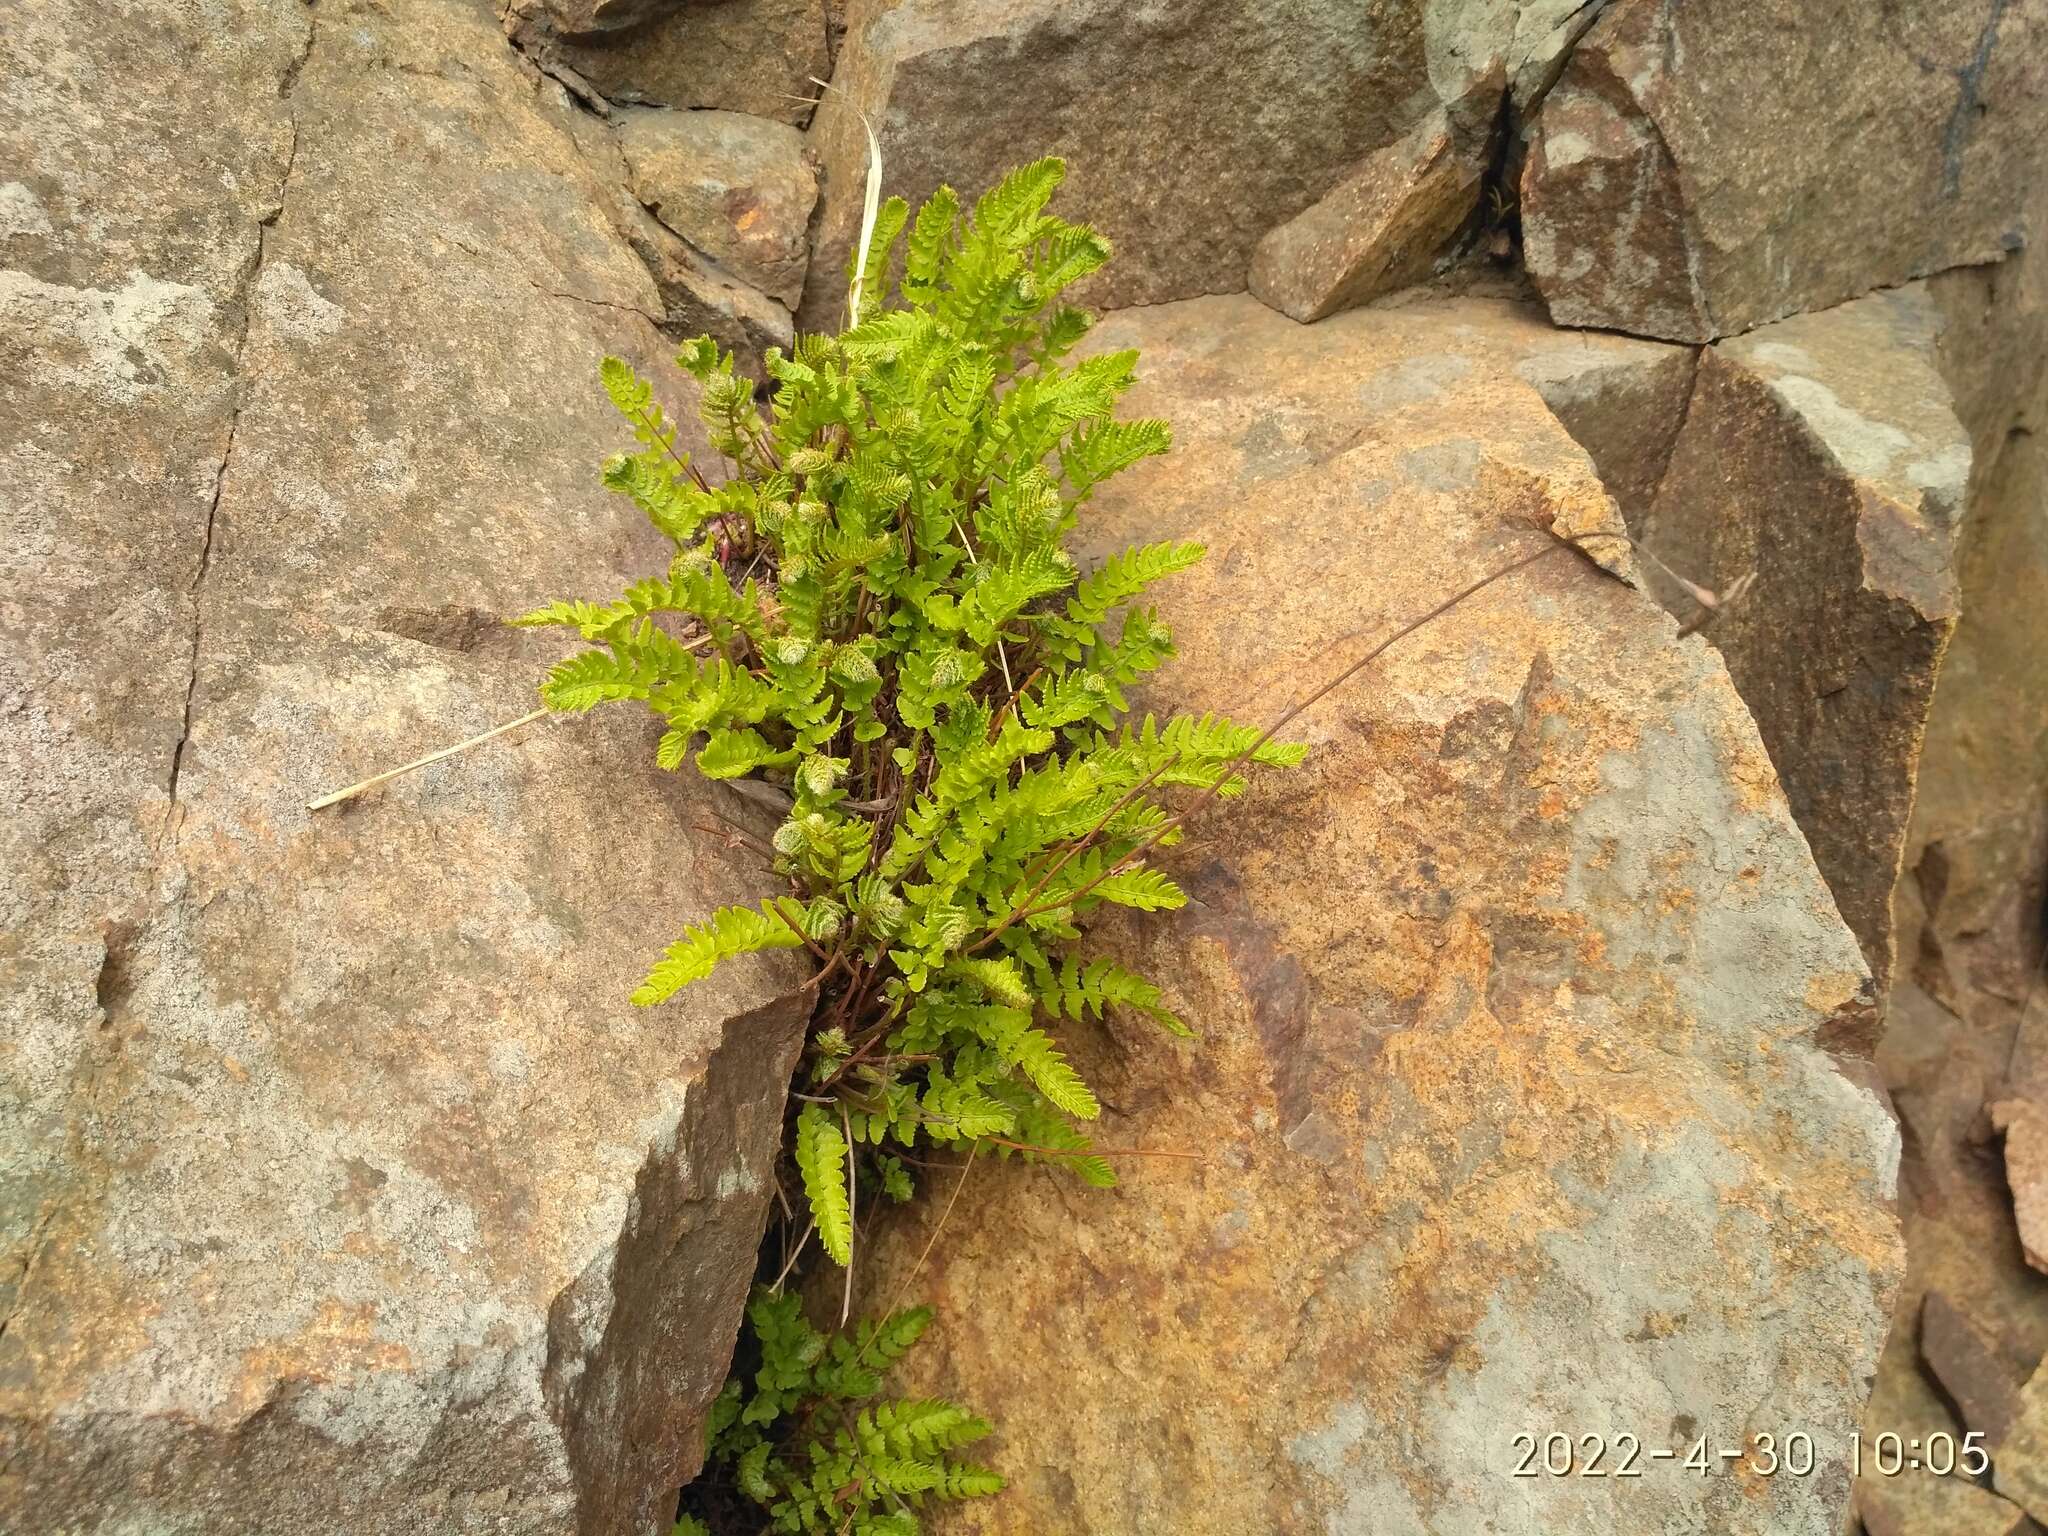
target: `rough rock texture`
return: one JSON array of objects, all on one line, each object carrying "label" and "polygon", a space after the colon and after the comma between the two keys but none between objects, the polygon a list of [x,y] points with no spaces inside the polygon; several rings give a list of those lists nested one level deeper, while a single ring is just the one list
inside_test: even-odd
[{"label": "rough rock texture", "polygon": [[2003,1137],[2005,1175],[2012,1197],[2014,1218],[2027,1262],[2035,1269],[2048,1274],[2048,1111],[2028,1099],[2001,1099],[1987,1106],[1993,1126]]},{"label": "rough rock texture", "polygon": [[563,36],[578,37],[622,30],[682,8],[690,0],[530,0],[524,8],[544,18],[552,29]]},{"label": "rough rock texture", "polygon": [[1993,259],[2022,240],[2022,201],[2039,174],[2040,143],[2048,132],[2048,4],[2041,0],[1962,0],[1889,6],[1797,0],[1616,0],[1582,39],[1535,121],[1521,181],[1526,261],[1556,321],[1703,342],[1961,264]]},{"label": "rough rock texture", "polygon": [[0,35],[11,231],[0,287],[6,649],[1,657],[0,1227],[0,1528],[8,1531],[641,1533],[665,1530],[749,1280],[796,1023],[777,968],[735,973],[689,1006],[643,1015],[622,999],[679,913],[746,890],[743,878],[690,848],[699,792],[651,770],[651,735],[617,720],[534,729],[314,818],[306,799],[525,711],[552,644],[494,622],[552,593],[609,591],[649,540],[595,484],[591,461],[618,432],[590,373],[601,350],[658,360],[651,279],[611,231],[550,85],[538,93],[484,10],[455,2],[246,4],[201,13],[38,0]]},{"label": "rough rock texture", "polygon": [[1311,322],[1427,277],[1438,255],[1475,209],[1485,167],[1476,153],[1459,152],[1446,114],[1438,111],[1391,145],[1368,156],[1359,168],[1308,209],[1271,232],[1256,246],[1248,280],[1251,293],[1297,321]]},{"label": "rough rock texture", "polygon": [[1943,1476],[1911,1471],[1892,1478],[1866,1478],[1860,1485],[1865,1491],[1859,1507],[1866,1536],[2033,1536],[2037,1529],[2019,1507],[1959,1475]]},{"label": "rough rock texture", "polygon": [[[1749,593],[1714,622],[1712,635],[1754,716],[1815,856],[1882,989],[1892,968],[1891,899],[1903,856],[1917,761],[1936,678],[1959,605],[1952,561],[1970,464],[1970,444],[1934,362],[1935,310],[1922,289],[1880,293],[1816,315],[1796,317],[1706,349],[1656,499],[1633,531],[1669,567],[1718,592],[1754,572]],[[1654,574],[1650,584],[1683,616],[1698,614],[1694,600]]]},{"label": "rough rock texture", "polygon": [[1997,1492],[2020,1506],[2038,1521],[2048,1522],[2048,1371],[2037,1372],[2022,1393],[2019,1415],[2001,1446],[1993,1468],[1993,1482]]},{"label": "rough rock texture", "polygon": [[[656,13],[642,25],[585,36],[569,35],[555,19],[565,0],[501,0],[505,29],[514,42],[540,66],[602,100],[740,112],[800,126],[809,120],[818,90],[812,77],[825,78],[831,66],[830,35],[832,9],[824,0],[694,0],[650,7]],[[586,0],[566,0],[566,8],[583,9]]]},{"label": "rough rock texture", "polygon": [[1588,333],[1559,332],[1557,342],[1518,367],[1580,446],[1589,454],[1602,483],[1632,529],[1639,526],[1653,504],[1686,417],[1699,355],[1695,348]]},{"label": "rough rock texture", "polygon": [[746,362],[759,378],[759,354],[771,345],[787,350],[793,338],[792,314],[786,305],[724,271],[653,215],[634,192],[618,136],[604,121],[578,112],[568,127],[596,178],[602,202],[618,237],[638,256],[652,278],[658,299],[659,317],[672,335],[710,334]]},{"label": "rough rock texture", "polygon": [[1117,244],[1118,260],[1077,294],[1105,308],[1244,289],[1254,247],[1268,231],[1312,206],[1370,152],[1395,142],[1439,107],[1460,106],[1454,122],[1461,146],[1481,141],[1498,112],[1475,83],[1499,78],[1514,22],[1501,6],[1434,8],[1409,0],[1363,8],[1346,0],[1299,0],[1277,8],[1204,0],[1164,7],[1126,5],[1122,0],[858,1],[811,133],[823,166],[822,210],[806,316],[836,323],[843,300],[843,267],[859,221],[869,146],[858,114],[866,112],[881,140],[887,190],[919,201],[944,180],[971,198],[1017,164],[1047,153],[1070,157],[1066,212],[1099,225]]},{"label": "rough rock texture", "polygon": [[2003,1360],[1999,1344],[1941,1291],[1929,1291],[1920,1311],[1920,1353],[1956,1411],[1966,1431],[1980,1433],[1986,1445],[1995,1450],[2019,1413],[2019,1392],[2024,1379]]},{"label": "rough rock texture", "polygon": [[636,196],[671,230],[734,276],[793,308],[801,296],[808,255],[807,225],[817,197],[816,179],[804,160],[801,134],[790,126],[736,113],[640,109],[623,112],[618,121],[620,144]]},{"label": "rough rock texture", "polygon": [[[1718,656],[1635,591],[1561,554],[1440,621],[1295,727],[1315,747],[1305,769],[1268,778],[1173,861],[1199,906],[1098,937],[1159,979],[1205,1038],[1191,1049],[1121,1026],[1065,1039],[1104,1096],[1103,1146],[1199,1152],[1198,1161],[1130,1157],[1119,1192],[1094,1194],[1040,1169],[980,1161],[917,1280],[940,1318],[907,1383],[1002,1408],[995,1457],[1013,1479],[1006,1497],[948,1516],[948,1530],[1449,1533],[1684,1530],[1835,1536],[1849,1492],[1845,1448],[1885,1329],[1900,1253],[1888,1203],[1897,1142],[1890,1116],[1824,1045],[1864,1034],[1870,983]],[[1097,552],[1126,538],[1201,537],[1211,558],[1160,591],[1183,651],[1149,703],[1259,717],[1397,621],[1532,543],[1529,517],[1586,526],[1613,515],[1588,462],[1518,372],[1533,354],[1571,343],[1507,306],[1455,301],[1349,313],[1303,331],[1248,299],[1209,299],[1112,317],[1098,342],[1145,349],[1133,410],[1172,419],[1181,445],[1172,461],[1118,481],[1087,533]],[[1813,1477],[1514,1478],[1516,1432],[1638,1435],[1645,1452],[1795,1427],[1811,1432],[1824,1462]],[[879,1302],[912,1272],[944,1194],[866,1243],[862,1289]]]}]

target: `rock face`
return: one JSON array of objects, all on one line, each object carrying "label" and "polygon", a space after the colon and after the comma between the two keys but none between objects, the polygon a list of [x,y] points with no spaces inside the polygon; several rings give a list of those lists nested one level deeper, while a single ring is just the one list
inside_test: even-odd
[{"label": "rock face", "polygon": [[[823,207],[806,313],[816,323],[838,322],[846,255],[859,224],[868,146],[859,113],[866,112],[881,140],[886,190],[919,201],[944,181],[971,196],[1019,163],[1053,152],[1070,156],[1067,214],[1097,223],[1117,244],[1119,260],[1080,292],[1084,301],[1105,308],[1242,289],[1259,239],[1317,202],[1369,153],[1394,143],[1439,107],[1476,102],[1474,80],[1498,79],[1513,23],[1470,37],[1414,0],[1363,9],[1337,0],[1308,0],[1277,8],[1204,0],[1168,7],[1131,6],[1119,0],[1003,0],[966,6],[943,0],[858,3],[811,131],[823,165]],[[1491,104],[1461,115],[1460,132],[1484,137]]]},{"label": "rock face", "polygon": [[[1875,294],[1821,314],[1795,317],[1705,350],[1658,494],[1634,531],[1655,554],[1687,578],[1720,591],[1753,574],[1749,593],[1714,621],[1712,633],[1759,728],[1824,875],[1882,987],[1892,968],[1891,900],[1903,856],[1917,762],[1936,679],[1959,606],[1953,564],[1970,464],[1970,444],[1934,360],[1937,316],[1923,289]],[[1680,613],[1697,614],[1693,600],[1653,574],[1652,584]]]},{"label": "rock face", "polygon": [[830,68],[830,13],[824,0],[627,0],[622,10],[644,18],[621,29],[585,26],[578,14],[614,8],[600,0],[502,0],[505,31],[541,67],[601,100],[733,111],[799,125],[808,122],[818,89],[812,78],[825,76]]},{"label": "rock face", "polygon": [[2022,1509],[1997,1495],[1958,1476],[1944,1477],[1922,1472],[1880,1481],[1866,1478],[1864,1485],[1870,1492],[1859,1507],[1866,1536],[2032,1536],[2036,1528]]},{"label": "rock face", "polygon": [[[1013,1480],[1005,1497],[949,1517],[949,1530],[1494,1532],[1661,1529],[1835,1536],[1849,1493],[1846,1445],[1883,1336],[1900,1257],[1889,1201],[1897,1140],[1886,1110],[1826,1046],[1866,1034],[1871,985],[1718,656],[1637,592],[1560,554],[1438,621],[1292,728],[1314,746],[1303,770],[1266,777],[1226,816],[1207,816],[1174,865],[1197,902],[1178,921],[1102,930],[1096,937],[1160,980],[1204,1039],[1191,1049],[1122,1026],[1065,1037],[1105,1100],[1102,1145],[1198,1156],[1128,1158],[1115,1194],[1088,1193],[1042,1169],[982,1162],[933,1242],[944,1197],[866,1242],[861,1285],[873,1303],[894,1294],[932,1241],[916,1290],[938,1308],[937,1345],[913,1357],[906,1388],[1002,1405],[995,1457]],[[1509,306],[1450,300],[1341,315],[1304,332],[1247,299],[1210,299],[1111,318],[1097,344],[1144,349],[1132,410],[1173,420],[1182,447],[1156,470],[1124,476],[1088,528],[1098,552],[1130,538],[1199,537],[1210,559],[1159,591],[1182,650],[1149,703],[1262,718],[1401,620],[1538,541],[1528,518],[1588,527],[1613,514],[1591,467],[1526,378],[1567,341]],[[1602,1434],[1610,1469],[1626,1432],[1643,1452],[1731,1448],[1799,1426],[1823,1449],[1813,1477],[1763,1477],[1754,1451],[1720,1478],[1516,1478],[1517,1434]]]},{"label": "rock face", "polygon": [[[1998,1443],[1999,1473],[2013,1479],[2026,1447],[2004,1454],[2000,1385],[2027,1381],[2048,1351],[2048,1279],[2027,1266],[2014,1198],[2028,1183],[2004,1165],[2016,1139],[1996,1133],[1989,1107],[2019,1101],[2048,1105],[2048,1011],[2024,1008],[2048,931],[2048,667],[2039,618],[2048,604],[2048,265],[2038,244],[1995,266],[1947,273],[1926,284],[1943,323],[1935,356],[1973,446],[1966,512],[1955,563],[1962,610],[1942,665],[1921,755],[1903,878],[1894,894],[1899,960],[1878,1061],[1902,1121],[1901,1211],[1913,1264],[1866,1418],[1866,1429],[1910,1436],[1981,1430]],[[1933,1295],[1990,1350],[1963,1378],[1964,1351],[1935,1318]],[[1859,1487],[1860,1506],[1895,1496],[1885,1480],[1868,1476]],[[2029,225],[2048,215],[2048,183],[2036,187]]]},{"label": "rock face", "polygon": [[652,315],[672,335],[710,334],[759,373],[759,354],[770,345],[788,349],[794,335],[790,309],[754,286],[725,271],[651,213],[636,194],[618,134],[595,116],[578,113],[568,122],[569,131],[584,156],[618,240],[638,256],[653,281],[657,304]]},{"label": "rock face", "polygon": [[2019,1414],[2000,1450],[1994,1469],[1994,1485],[1999,1493],[2017,1504],[2037,1520],[2048,1521],[2048,1374],[2037,1373],[2022,1393]]},{"label": "rock face", "polygon": [[1521,184],[1527,266],[1559,324],[1610,327],[1674,340],[1707,341],[1958,265],[1992,260],[2020,243],[2022,202],[2039,174],[2039,145],[2048,128],[2048,10],[2041,0],[1817,6],[1810,0],[1616,0],[1585,35],[1535,120]]},{"label": "rock face", "polygon": [[1307,210],[1268,234],[1255,249],[1248,280],[1251,293],[1296,321],[1311,322],[1427,277],[1435,260],[1475,208],[1484,167],[1475,155],[1459,152],[1446,115],[1438,111],[1392,145],[1367,157],[1362,166]]},{"label": "rock face", "polygon": [[808,256],[808,221],[817,197],[817,181],[803,159],[801,134],[789,126],[735,113],[638,109],[623,113],[619,121],[620,144],[635,194],[667,227],[734,276],[793,308],[800,299]]},{"label": "rock face", "polygon": [[591,377],[602,350],[659,363],[653,281],[613,233],[552,85],[537,90],[482,10],[451,0],[384,6],[249,4],[207,16],[41,0],[11,20],[0,49],[15,106],[1,127],[14,232],[0,279],[6,588],[0,1073],[6,1291],[0,1297],[0,1527],[12,1532],[665,1532],[750,1279],[797,1022],[780,969],[736,972],[689,1007],[642,1015],[623,998],[680,913],[745,894],[749,878],[690,848],[702,792],[651,770],[651,737],[616,720],[531,730],[315,818],[306,799],[520,714],[553,647],[495,623],[550,594],[610,591],[649,541],[590,468],[619,430]]}]

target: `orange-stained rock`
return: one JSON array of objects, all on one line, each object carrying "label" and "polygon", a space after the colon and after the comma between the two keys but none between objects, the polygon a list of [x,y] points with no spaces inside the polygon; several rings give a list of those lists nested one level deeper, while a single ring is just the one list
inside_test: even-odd
[{"label": "orange-stained rock", "polygon": [[596,461],[622,434],[593,377],[607,348],[654,368],[666,354],[652,280],[613,232],[551,86],[537,92],[484,9],[448,0],[309,9],[292,0],[191,11],[35,0],[0,27],[12,111],[0,118],[0,158],[39,210],[0,274],[0,504],[7,508],[0,699],[0,1531],[347,1535],[665,1533],[726,1363],[757,1245],[800,1007],[762,1008],[791,981],[785,970],[738,971],[676,1008],[634,1011],[625,995],[684,915],[751,889],[694,835],[705,792],[652,769],[652,735],[623,718],[534,727],[318,815],[307,800],[524,713],[558,643],[497,622],[553,595],[607,593],[650,555],[637,514],[597,486]]},{"label": "orange-stained rock", "polygon": [[[1891,1198],[1897,1139],[1885,1107],[1827,1044],[1864,1035],[1871,983],[1716,651],[1621,582],[1563,554],[1507,579],[1420,633],[1291,728],[1314,747],[1302,770],[1268,774],[1168,860],[1195,900],[1180,916],[1103,928],[1096,938],[1159,980],[1204,1038],[1184,1047],[1130,1024],[1066,1030],[1066,1043],[1103,1096],[1100,1145],[1195,1156],[1121,1158],[1122,1188],[1097,1194],[1045,1169],[981,1160],[918,1271],[955,1176],[935,1173],[920,1207],[865,1241],[859,1279],[870,1304],[908,1290],[939,1309],[930,1345],[910,1360],[908,1388],[951,1393],[992,1413],[1007,1494],[932,1521],[948,1532],[1423,1533],[1709,1530],[1740,1536],[1835,1536],[1849,1499],[1847,1446],[1885,1329],[1901,1259]],[[1098,552],[1132,538],[1199,537],[1210,558],[1158,591],[1180,648],[1149,702],[1262,720],[1397,624],[1517,553],[1542,547],[1531,518],[1589,527],[1614,515],[1590,464],[1530,383],[1557,348],[1631,345],[1559,336],[1513,305],[1439,299],[1337,316],[1305,331],[1245,298],[1192,301],[1111,317],[1094,344],[1145,349],[1132,409],[1172,420],[1180,446],[1106,490],[1085,531]],[[1518,1435],[1604,1436],[1609,1471],[1636,1437],[1643,1478],[1516,1477]],[[1702,1478],[1650,1454],[1810,1434],[1819,1463],[1808,1477],[1765,1476],[1757,1451]]]}]

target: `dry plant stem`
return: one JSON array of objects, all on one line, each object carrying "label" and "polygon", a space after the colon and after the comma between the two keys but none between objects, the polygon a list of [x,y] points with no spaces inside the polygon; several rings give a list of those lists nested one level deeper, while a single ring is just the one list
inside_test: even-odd
[{"label": "dry plant stem", "polygon": [[[968,1156],[962,1166],[961,1174],[945,1207],[917,1260],[882,1315],[891,1316],[900,1305],[921,1272],[938,1238],[948,1221],[971,1172],[979,1147],[979,1142],[970,1142]],[[865,1345],[855,1363],[865,1357],[866,1349]]]},{"label": "dry plant stem", "polygon": [[543,718],[550,712],[542,708],[492,728],[455,745],[308,802],[307,810],[316,811],[338,804],[411,772],[460,753]]},{"label": "dry plant stem", "polygon": [[1093,1147],[1074,1149],[1060,1149],[1019,1142],[987,1134],[977,1140],[1044,1157],[1159,1157],[1198,1161],[1206,1161],[1200,1153],[1169,1149],[1150,1149],[1140,1148],[1106,1149]]},{"label": "dry plant stem", "polygon": [[[1543,549],[1502,566],[1471,583],[1396,630],[1351,665],[1282,712],[1257,739],[1220,769],[1216,778],[1186,809],[1175,814],[1122,858],[1111,863],[1096,878],[1069,895],[1060,905],[1071,905],[1112,875],[1121,871],[1176,830],[1218,794],[1234,772],[1294,719],[1337,689],[1397,644],[1497,581],[1553,555],[1569,551],[1592,563],[1581,542],[1593,538],[1608,538],[1634,545],[1626,535],[1604,531],[1574,535],[1561,535],[1545,529],[1554,542]],[[1028,908],[1012,913],[1005,923],[1040,914]]]}]

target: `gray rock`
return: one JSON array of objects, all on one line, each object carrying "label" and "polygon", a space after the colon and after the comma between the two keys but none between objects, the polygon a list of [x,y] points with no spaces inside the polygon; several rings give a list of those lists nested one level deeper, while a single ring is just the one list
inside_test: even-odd
[{"label": "gray rock", "polygon": [[603,101],[648,103],[678,108],[709,108],[745,113],[795,125],[808,123],[819,87],[812,82],[830,71],[831,10],[823,0],[696,0],[650,7],[650,19],[627,29],[572,36],[555,20],[559,5],[580,11],[586,0],[510,0],[503,6],[505,28],[518,46],[546,70],[574,79]]},{"label": "gray rock", "polygon": [[[1670,568],[1718,593],[1753,574],[1753,586],[1709,630],[1757,724],[1822,871],[1882,990],[1893,966],[1892,895],[1902,864],[1917,764],[1940,663],[1959,608],[1953,561],[1971,462],[1971,446],[1934,359],[1938,317],[1922,288],[1876,294],[1818,314],[1794,317],[1705,349],[1656,501],[1634,531]],[[1651,584],[1682,617],[1699,615],[1692,599],[1653,569]]]},{"label": "gray rock", "polygon": [[681,9],[689,0],[527,0],[526,8],[533,14],[544,18],[552,30],[564,37],[579,37],[622,30]]},{"label": "gray rock", "polygon": [[1559,324],[1604,326],[1675,340],[1706,341],[1957,265],[1993,260],[2022,240],[2021,205],[2048,133],[2048,5],[2042,0],[1931,0],[1895,7],[1788,0],[1615,0],[1583,38],[1537,117],[1521,184],[1526,263]]},{"label": "gray rock", "polygon": [[661,223],[733,276],[793,308],[801,297],[808,256],[808,222],[817,198],[817,180],[804,160],[802,134],[786,125],[730,112],[632,109],[618,117],[620,144],[634,193]]},{"label": "gray rock", "polygon": [[[904,1388],[1000,1406],[1005,1496],[948,1518],[951,1531],[1717,1532],[1735,1536],[1838,1536],[1849,1495],[1847,1447],[1886,1325],[1901,1259],[1890,1198],[1898,1143],[1885,1107],[1824,1048],[1870,1011],[1869,980],[1719,657],[1640,594],[1563,555],[1509,579],[1405,644],[1289,728],[1312,746],[1300,771],[1259,775],[1245,798],[1194,823],[1172,866],[1195,898],[1179,921],[1102,926],[1093,941],[1163,983],[1204,1037],[1185,1048],[1127,1021],[1063,1031],[1062,1043],[1102,1094],[1101,1145],[1167,1155],[1126,1157],[1112,1194],[983,1157],[941,1227],[942,1198],[865,1237],[859,1284],[874,1303],[903,1288],[937,1308],[933,1346],[908,1360]],[[1130,538],[1201,538],[1210,559],[1155,590],[1181,650],[1145,703],[1264,719],[1399,622],[1540,540],[1530,521],[1588,529],[1614,517],[1605,489],[1520,368],[1560,339],[1517,306],[1444,299],[1354,311],[1303,329],[1246,298],[1212,298],[1110,316],[1091,343],[1144,350],[1129,409],[1174,423],[1176,452],[1104,487],[1085,526],[1096,555]],[[1597,1434],[1684,1456],[1702,1434],[1718,1449],[1796,1426],[1812,1435],[1821,1465],[1808,1477],[1670,1475],[1515,1479],[1516,1434]]]},{"label": "gray rock", "polygon": [[2004,1171],[2011,1194],[2014,1220],[2027,1262],[2038,1271],[2048,1274],[2048,1109],[2031,1099],[1999,1099],[1988,1106],[1993,1127],[2002,1135]]},{"label": "gray rock", "polygon": [[313,817],[306,799],[520,714],[557,642],[495,623],[548,595],[608,592],[659,543],[596,484],[595,461],[624,436],[593,378],[604,350],[660,365],[654,283],[611,228],[562,110],[534,88],[485,12],[454,0],[309,10],[290,0],[191,16],[35,0],[0,35],[14,107],[0,126],[17,229],[0,282],[0,349],[14,387],[0,407],[10,643],[0,657],[0,901],[0,1204],[8,1285],[0,1300],[0,1527],[14,1533],[664,1532],[726,1362],[757,1245],[798,1017],[787,968],[755,967],[660,1013],[631,1010],[624,995],[683,914],[755,889],[694,839],[706,791],[652,770],[650,731],[620,718],[532,729]]}]

